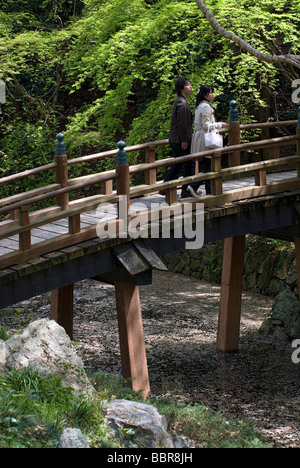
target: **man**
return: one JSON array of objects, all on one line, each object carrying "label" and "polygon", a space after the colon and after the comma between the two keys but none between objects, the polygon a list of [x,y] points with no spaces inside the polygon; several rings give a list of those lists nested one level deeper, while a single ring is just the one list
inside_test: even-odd
[{"label": "man", "polygon": [[[172,149],[173,155],[176,158],[190,154],[192,135],[192,117],[187,100],[188,97],[194,92],[191,84],[187,78],[183,77],[184,78],[178,78],[175,83],[175,89],[178,96],[174,104],[173,108],[169,138],[169,142]],[[182,163],[171,166],[163,182],[178,179],[178,178],[183,170],[183,177],[187,177],[194,174],[195,170],[195,161],[187,161],[186,163]],[[181,196],[182,198],[191,197],[190,187],[187,185],[183,185]],[[165,195],[162,190],[160,194]]]}]

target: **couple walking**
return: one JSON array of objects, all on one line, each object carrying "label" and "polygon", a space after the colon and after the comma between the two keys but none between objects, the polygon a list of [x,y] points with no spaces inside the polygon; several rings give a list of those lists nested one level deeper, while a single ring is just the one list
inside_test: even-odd
[{"label": "couple walking", "polygon": [[[224,122],[215,122],[214,111],[211,104],[214,98],[213,87],[204,85],[200,88],[197,95],[195,116],[194,123],[194,133],[193,131],[192,118],[187,99],[193,92],[192,86],[188,79],[183,77],[176,80],[175,85],[175,89],[178,96],[176,100],[173,108],[169,141],[174,158],[200,152],[205,150],[205,132],[209,131],[210,125],[215,124],[217,128],[228,127],[228,124]],[[177,179],[183,169],[183,177],[187,177],[195,174],[195,161],[188,161],[182,164],[172,165],[165,178],[164,182]],[[201,182],[182,186],[181,198],[185,198],[193,196],[198,198],[197,191]],[[205,167],[204,172],[210,172],[211,168],[211,158],[204,158]],[[206,194],[210,194],[210,181],[205,181]]]}]

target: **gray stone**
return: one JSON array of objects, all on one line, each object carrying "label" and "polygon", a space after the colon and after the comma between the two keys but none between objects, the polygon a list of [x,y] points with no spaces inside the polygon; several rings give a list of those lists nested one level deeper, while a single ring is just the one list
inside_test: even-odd
[{"label": "gray stone", "polygon": [[300,318],[300,305],[299,300],[293,293],[289,288],[286,288],[277,296],[272,310],[270,315],[272,320],[278,320],[282,321],[287,332],[289,335],[289,329],[298,318]]},{"label": "gray stone", "polygon": [[296,286],[298,279],[297,268],[296,264],[296,260],[294,260],[290,269],[285,279],[286,284],[290,287],[292,288]]},{"label": "gray stone", "polygon": [[30,323],[23,332],[14,336],[0,345],[0,369],[2,372],[25,368],[29,366],[40,373],[53,374],[61,376],[63,385],[70,387],[79,392],[85,393],[93,388],[85,373],[83,361],[77,356],[70,339],[63,327],[59,326],[55,321],[47,319],[43,319]]},{"label": "gray stone", "polygon": [[291,339],[300,339],[300,316],[290,327],[289,331],[289,335]]},{"label": "gray stone", "polygon": [[0,371],[4,368],[8,354],[5,343],[3,340],[0,340]]},{"label": "gray stone", "polygon": [[103,407],[106,423],[114,432],[116,437],[122,438],[123,446],[127,448],[132,446],[132,444],[142,448],[166,447],[171,448],[175,447],[174,441],[167,431],[167,421],[165,417],[160,415],[154,406],[133,401],[123,400],[114,400]]},{"label": "gray stone", "polygon": [[72,428],[66,428],[62,433],[60,439],[60,447],[63,448],[89,448],[88,441],[86,437],[81,431],[80,429]]}]

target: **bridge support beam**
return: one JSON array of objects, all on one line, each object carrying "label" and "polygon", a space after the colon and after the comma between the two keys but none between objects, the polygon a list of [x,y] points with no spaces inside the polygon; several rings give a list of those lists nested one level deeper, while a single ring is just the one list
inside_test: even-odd
[{"label": "bridge support beam", "polygon": [[245,239],[245,235],[225,239],[224,244],[224,252],[220,304],[217,343],[217,349],[226,352],[234,351],[238,350],[239,343],[240,325],[243,275],[244,265]]},{"label": "bridge support beam", "polygon": [[142,391],[145,399],[147,398],[150,392],[150,388],[148,370],[145,346],[140,302],[139,289],[136,285],[129,283],[115,282],[115,288],[119,330],[120,343],[122,367],[122,373],[123,377],[132,379],[130,384],[133,391]]},{"label": "bridge support beam", "polygon": [[51,292],[51,300],[50,319],[55,320],[58,324],[64,328],[71,340],[73,339],[73,304],[74,288],[74,284],[69,284],[71,285],[64,286]]}]

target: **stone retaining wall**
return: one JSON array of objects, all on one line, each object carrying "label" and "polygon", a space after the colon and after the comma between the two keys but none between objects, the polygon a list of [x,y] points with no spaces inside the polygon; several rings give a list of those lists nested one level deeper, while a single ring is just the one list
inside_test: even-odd
[{"label": "stone retaining wall", "polygon": [[[246,240],[245,265],[244,270],[243,289],[248,291],[257,292],[265,295],[276,296],[285,288],[285,280],[289,273],[295,258],[294,244],[286,242],[263,238],[262,237],[249,235]],[[200,250],[185,250],[164,256],[163,260],[170,271],[172,272],[194,277],[208,282],[221,284],[221,280],[223,256],[223,240],[218,242],[205,245]]]}]

